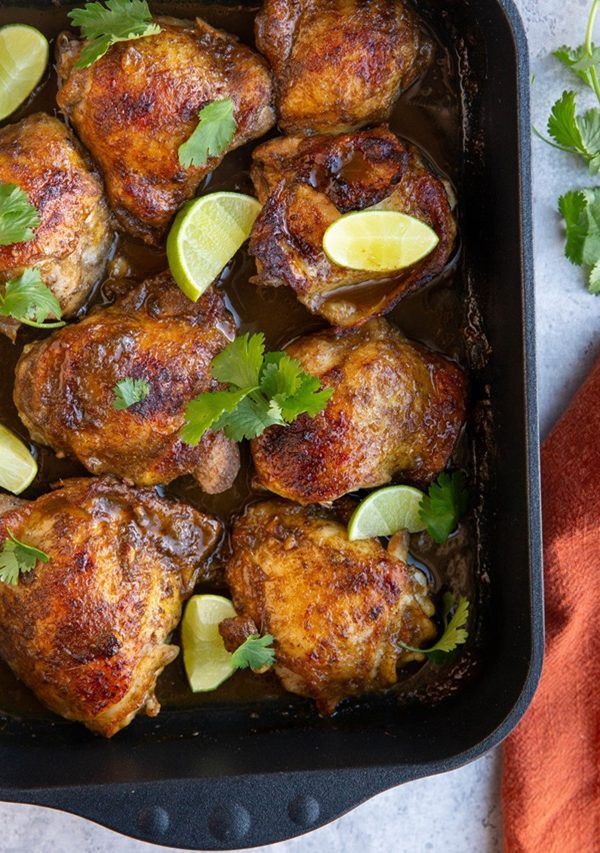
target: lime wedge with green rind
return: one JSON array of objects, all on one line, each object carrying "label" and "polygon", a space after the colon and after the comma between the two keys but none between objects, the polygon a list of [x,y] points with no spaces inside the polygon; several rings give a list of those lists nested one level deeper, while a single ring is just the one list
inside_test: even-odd
[{"label": "lime wedge with green rind", "polygon": [[180,289],[195,302],[218,276],[248,238],[261,208],[260,203],[253,197],[239,193],[220,191],[203,196],[186,204],[177,215],[167,238],[167,256],[171,272]]},{"label": "lime wedge with green rind", "polygon": [[371,209],[345,214],[333,222],[327,229],[323,238],[323,249],[329,260],[336,265],[352,269],[371,272],[393,272],[412,266],[432,252],[439,242],[438,234],[425,223],[411,216],[397,211]]},{"label": "lime wedge with green rind", "polygon": [[184,664],[190,687],[193,692],[213,691],[236,671],[236,667],[231,663],[232,656],[226,649],[218,628],[220,622],[237,614],[230,599],[218,595],[205,594],[193,596],[187,604],[182,622],[182,639]]},{"label": "lime wedge with green rind", "polygon": [[348,526],[348,536],[349,540],[365,539],[380,536],[391,536],[401,530],[407,529],[411,534],[425,530],[426,526],[420,517],[420,506],[424,493],[418,489],[405,485],[397,485],[383,488],[373,492],[362,501],[351,516]]},{"label": "lime wedge with green rind", "polygon": [[0,424],[0,486],[14,494],[20,494],[30,485],[37,475],[38,467],[34,458],[25,444],[11,431],[5,426]]},{"label": "lime wedge with green rind", "polygon": [[39,83],[47,67],[49,54],[49,44],[43,34],[33,27],[21,24],[12,24],[0,28],[0,121],[10,115],[26,100]]}]

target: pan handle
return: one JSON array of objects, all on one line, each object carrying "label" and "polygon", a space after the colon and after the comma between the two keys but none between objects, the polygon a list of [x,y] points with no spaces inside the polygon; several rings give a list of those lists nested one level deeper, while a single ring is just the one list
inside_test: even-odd
[{"label": "pan handle", "polygon": [[248,777],[187,779],[130,785],[121,784],[21,791],[1,791],[2,799],[51,807],[72,813],[139,840],[183,849],[224,850],[270,844],[297,836],[326,824],[383,790],[423,774],[422,768],[395,768],[391,770],[378,768],[277,774]]}]

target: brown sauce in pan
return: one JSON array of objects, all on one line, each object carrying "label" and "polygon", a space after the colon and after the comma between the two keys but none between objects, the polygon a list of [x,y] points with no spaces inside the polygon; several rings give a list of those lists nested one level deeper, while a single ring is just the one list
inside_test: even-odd
[{"label": "brown sauce in pan", "polygon": [[[462,121],[458,75],[451,47],[444,44],[444,32],[434,27],[435,52],[428,72],[399,100],[390,123],[393,130],[420,147],[429,161],[454,184],[459,203],[462,150]],[[287,288],[260,288],[247,284],[254,265],[242,249],[220,278],[230,308],[242,331],[263,330],[270,348],[277,348],[300,335],[325,326],[325,321],[308,313]],[[460,263],[457,257],[440,279],[404,300],[388,317],[410,338],[441,350],[459,360],[464,360],[465,297],[460,278]],[[444,547],[435,546],[423,535],[412,536],[411,553],[428,575],[437,593],[446,586],[468,596],[473,603],[480,597],[476,566],[476,541],[468,518]],[[240,702],[288,698],[273,675],[259,677],[241,671],[213,693],[193,695],[188,688],[180,656],[159,678],[157,693],[163,709],[209,703]],[[429,664],[400,672],[396,694],[402,702],[418,695],[432,701],[455,690],[477,667],[477,650],[472,646],[442,670]],[[164,492],[226,519],[259,494],[252,491],[252,473],[248,451],[244,448],[242,469],[233,488],[221,495],[205,496],[191,478],[183,478],[166,488]],[[24,345],[46,333],[22,327],[15,346],[0,334],[0,420],[27,441],[27,434],[11,401],[15,366]],[[163,3],[173,17],[192,18],[195,14],[240,36],[243,41],[252,45],[253,9],[198,4]],[[139,279],[167,268],[165,255],[127,238],[118,238],[111,274]],[[33,719],[51,716],[0,660],[0,714]],[[205,180],[198,193],[220,189],[237,190],[254,194],[248,171],[253,143],[229,154],[222,165]],[[30,444],[39,462],[39,476],[23,497],[32,498],[47,491],[57,479],[88,474],[75,460],[58,460],[50,449]],[[33,24],[50,39],[69,26],[65,8],[26,9],[8,6],[0,8],[0,25],[17,22]],[[36,111],[56,113],[56,75],[53,68],[28,102],[1,125],[17,121]],[[110,299],[110,281],[97,288],[87,306]],[[457,453],[457,462],[469,468],[469,438],[465,438]],[[372,298],[371,286],[366,285],[353,297],[360,300]],[[360,162],[342,164],[346,170],[360,169]],[[162,4],[150,4],[158,13]]]}]

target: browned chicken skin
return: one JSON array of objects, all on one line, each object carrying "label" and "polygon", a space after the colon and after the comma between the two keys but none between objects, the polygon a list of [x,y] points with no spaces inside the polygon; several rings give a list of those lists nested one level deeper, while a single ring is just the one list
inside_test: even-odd
[{"label": "browned chicken skin", "polygon": [[287,133],[338,132],[386,120],[400,92],[412,83],[422,71],[430,56],[430,45],[419,29],[412,12],[402,0],[265,0],[255,22],[256,44],[273,66],[276,82],[279,126]]},{"label": "browned chicken skin", "polygon": [[[220,433],[208,433],[195,448],[182,443],[178,434],[184,423],[185,404],[199,393],[218,387],[210,373],[211,360],[235,335],[235,326],[219,292],[212,287],[194,304],[179,290],[167,272],[134,287],[108,308],[99,308],[79,323],[62,329],[43,340],[26,346],[17,365],[14,397],[19,413],[35,441],[52,446],[58,454],[76,456],[93,474],[112,473],[141,485],[165,484],[182,474],[191,473],[206,492],[215,493],[229,489],[240,467],[238,446]],[[119,412],[113,408],[115,384],[126,378],[146,380],[150,389],[147,399]]]},{"label": "browned chicken skin", "polygon": [[0,655],[49,708],[68,719],[82,722],[91,730],[108,737],[129,724],[138,711],[153,716],[161,709],[153,693],[158,675],[178,654],[178,648],[166,640],[179,621],[183,601],[192,591],[204,562],[220,538],[221,523],[187,505],[159,498],[154,491],[134,489],[107,477],[65,481],[59,489],[0,515],[0,541],[4,541],[9,530],[16,538],[47,553],[49,563],[38,563],[30,573],[22,574],[16,587],[0,582]]},{"label": "browned chicken skin", "polygon": [[447,464],[461,431],[465,415],[465,376],[457,365],[441,355],[410,343],[387,320],[372,321],[360,329],[340,334],[328,330],[301,338],[287,347],[287,352],[301,363],[303,369],[319,377],[323,386],[335,389],[325,410],[312,419],[302,414],[292,425],[271,427],[251,443],[252,455],[260,484],[271,491],[302,504],[330,502],[355,489],[380,486],[397,477],[423,484],[435,477]]},{"label": "browned chicken skin", "polygon": [[159,244],[175,212],[184,201],[192,197],[204,176],[218,165],[224,155],[210,158],[204,166],[185,168],[178,163],[178,148],[198,126],[198,111],[213,100],[232,98],[237,129],[228,151],[264,134],[274,123],[271,76],[264,60],[229,34],[214,29],[200,19],[195,22],[156,18],[162,30],[160,34],[112,46],[106,55],[88,69],[73,68],[83,43],[63,35],[58,47],[58,75],[63,84],[56,99],[103,170],[110,202],[122,228],[149,243]]},{"label": "browned chicken skin", "polygon": [[320,508],[305,508],[274,500],[250,506],[232,528],[232,555],[226,566],[226,576],[240,620],[227,620],[220,629],[230,647],[248,633],[247,623],[250,616],[259,632],[274,636],[276,655],[275,670],[287,690],[314,698],[321,713],[331,713],[342,698],[381,689],[395,684],[397,664],[416,658],[398,647],[397,640],[417,648],[436,634],[431,620],[433,609],[422,574],[408,567],[401,558],[383,548],[378,539],[349,542],[345,528],[332,514]]},{"label": "browned chicken skin", "polygon": [[[58,298],[64,317],[70,317],[81,307],[95,282],[100,278],[105,268],[110,247],[114,236],[101,180],[91,167],[69,130],[55,118],[39,113],[0,129],[0,183],[15,184],[25,191],[40,215],[41,221],[32,240],[0,247],[0,285],[21,274],[24,268],[38,268],[44,282]],[[14,339],[18,325],[16,320],[0,318],[0,329]]]},{"label": "browned chicken skin", "polygon": [[[252,177],[259,199],[265,204],[254,226],[250,243],[250,253],[256,259],[257,275],[254,280],[258,285],[291,287],[300,301],[312,312],[321,314],[333,325],[344,327],[359,325],[372,317],[390,310],[397,301],[441,272],[451,255],[456,237],[456,226],[445,184],[427,168],[414,148],[403,143],[385,127],[333,137],[322,136],[305,139],[299,137],[274,139],[258,147],[253,154]],[[375,206],[408,214],[428,224],[438,234],[439,242],[434,250],[420,262],[396,274],[355,271],[330,263],[322,248],[324,232],[341,214]]]}]

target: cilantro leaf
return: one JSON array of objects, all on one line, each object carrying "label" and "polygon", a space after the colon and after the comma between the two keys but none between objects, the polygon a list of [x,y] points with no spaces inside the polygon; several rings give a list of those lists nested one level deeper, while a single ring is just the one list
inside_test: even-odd
[{"label": "cilantro leaf", "polygon": [[217,431],[222,430],[227,437],[234,441],[238,442],[244,439],[252,439],[260,435],[269,427],[275,425],[284,425],[278,410],[272,408],[262,395],[256,395],[256,399],[253,395],[244,397],[237,406],[234,411],[223,415],[213,427]]},{"label": "cilantro leaf", "polygon": [[437,480],[429,486],[428,494],[424,495],[420,503],[420,517],[426,525],[429,535],[439,544],[445,543],[449,536],[455,529],[460,518],[466,510],[468,505],[468,493],[466,489],[465,478],[463,472],[455,472],[451,474],[445,472],[440,474]]},{"label": "cilantro leaf", "polygon": [[600,49],[592,43],[590,46],[590,54],[587,53],[586,47],[582,45],[574,49],[564,45],[553,52],[553,56],[568,68],[582,80],[588,87],[593,88],[592,80],[590,74],[591,68],[596,68],[596,71],[600,70]]},{"label": "cilantro leaf", "polygon": [[0,183],[0,246],[29,241],[35,237],[33,229],[37,228],[41,221],[38,211],[29,200],[27,193],[15,184]]},{"label": "cilantro leaf", "polygon": [[[17,279],[10,280],[6,283],[4,294],[0,294],[0,316],[9,316],[27,325],[38,328],[55,328],[65,325],[60,319],[62,315],[60,305],[56,297],[52,292],[42,281],[39,270],[27,268]],[[59,318],[57,322],[45,323],[47,316]]]},{"label": "cilantro leaf", "polygon": [[240,669],[248,668],[255,669],[260,669],[273,664],[275,660],[275,650],[272,648],[273,638],[269,633],[262,637],[257,634],[248,637],[232,654],[231,663]]},{"label": "cilantro leaf", "polygon": [[0,550],[0,581],[10,585],[17,585],[20,574],[29,572],[35,567],[37,560],[46,564],[49,560],[48,555],[33,546],[23,543],[13,536],[11,532],[7,531],[8,535]]},{"label": "cilantro leaf", "polygon": [[233,384],[239,388],[258,387],[261,367],[263,363],[265,343],[264,335],[260,332],[251,336],[247,333],[237,337],[220,353],[212,361],[212,376],[220,382]]},{"label": "cilantro leaf", "polygon": [[597,295],[600,291],[600,213],[600,188],[593,188],[573,191],[564,194],[559,200],[559,210],[565,221],[566,237],[565,255],[574,264],[580,266],[584,265],[592,268],[588,280],[588,291]]},{"label": "cilantro leaf", "polygon": [[[398,643],[403,649],[428,655],[433,655],[434,661],[438,654],[447,654],[453,651],[460,645],[465,643],[468,637],[468,632],[465,627],[468,621],[469,613],[469,600],[463,596],[459,596],[458,603],[452,593],[446,592],[443,597],[442,612],[442,617],[444,628],[442,635],[433,646],[427,649],[415,648],[401,642]],[[454,608],[454,614],[448,622],[450,614]]]},{"label": "cilantro leaf", "polygon": [[179,162],[183,167],[198,166],[204,165],[210,156],[218,156],[225,151],[233,139],[237,125],[234,116],[233,102],[231,98],[213,101],[202,108],[199,112],[199,123],[188,140],[180,145],[178,150]]},{"label": "cilantro leaf", "polygon": [[230,386],[227,390],[203,393],[189,403],[186,409],[186,423],[179,435],[186,444],[196,445],[207,430],[222,431],[229,438],[236,441],[255,438],[271,426],[292,423],[302,412],[314,416],[324,408],[333,393],[332,389],[320,389],[319,379],[303,372],[300,363],[283,352],[264,353],[264,334],[258,333],[251,336],[247,334],[238,337],[213,359],[212,372],[214,378]]},{"label": "cilantro leaf", "polygon": [[548,132],[554,141],[544,140],[566,152],[582,157],[589,167],[592,174],[596,174],[600,169],[600,110],[596,108],[589,109],[582,115],[576,115],[576,93],[572,91],[565,91],[562,96],[553,106],[548,122]]},{"label": "cilantro leaf", "polygon": [[114,395],[113,408],[118,411],[126,409],[137,403],[142,402],[147,398],[150,392],[150,386],[148,382],[142,379],[137,379],[130,377],[126,377],[115,384],[113,389]]},{"label": "cilantro leaf", "polygon": [[110,46],[118,42],[133,40],[162,32],[160,26],[154,23],[146,0],[105,0],[105,6],[100,2],[87,2],[84,8],[73,10],[67,14],[73,25],[81,28],[82,34],[87,41],[75,65],[78,69],[88,67],[104,56]]},{"label": "cilantro leaf", "polygon": [[187,404],[185,415],[185,424],[180,433],[180,437],[184,443],[194,446],[198,444],[203,435],[210,429],[217,431],[217,424],[225,423],[224,417],[234,411],[253,388],[245,388],[202,393],[193,400]]}]

